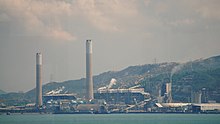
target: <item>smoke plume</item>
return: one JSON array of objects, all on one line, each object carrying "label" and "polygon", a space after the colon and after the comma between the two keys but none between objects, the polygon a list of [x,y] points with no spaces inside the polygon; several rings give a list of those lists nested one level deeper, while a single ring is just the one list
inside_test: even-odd
[{"label": "smoke plume", "polygon": [[178,73],[184,66],[186,64],[182,63],[184,64],[180,64],[174,67],[171,71],[170,78],[171,83],[172,82],[172,78],[174,74]]},{"label": "smoke plume", "polygon": [[117,80],[113,78],[112,78],[108,86],[108,90],[109,89],[114,85],[116,85]]}]

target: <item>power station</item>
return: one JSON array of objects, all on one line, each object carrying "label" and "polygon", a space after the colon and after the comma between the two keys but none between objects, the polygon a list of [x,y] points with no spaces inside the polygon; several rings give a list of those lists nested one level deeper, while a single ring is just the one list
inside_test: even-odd
[{"label": "power station", "polygon": [[[42,96],[42,55],[41,53],[36,53],[36,103],[30,103],[23,106],[19,106],[7,107],[3,105],[5,104],[0,104],[0,114],[5,113],[9,114],[11,113],[42,113],[65,114],[90,114],[96,113],[100,114],[115,113],[150,113],[148,112],[158,113],[215,113],[213,114],[220,113],[220,104],[214,102],[209,104],[209,96],[207,88],[202,88],[202,91],[191,91],[191,103],[172,103],[172,83],[172,78],[168,79],[166,78],[157,84],[157,87],[155,88],[149,84],[152,94],[149,93],[147,87],[146,79],[142,77],[134,82],[131,87],[128,85],[123,85],[126,83],[119,79],[120,83],[119,81],[116,86],[117,79],[112,78],[109,84],[104,86],[105,82],[101,82],[103,86],[97,89],[94,94],[93,87],[92,60],[92,40],[86,40],[86,81],[85,79],[86,86],[86,90],[85,94],[86,95],[82,94],[83,98],[77,98],[77,94],[72,93],[68,91],[69,89],[64,90],[66,86],[61,86],[56,89],[49,90],[45,88],[44,96]],[[156,88],[155,95],[154,95],[152,91]],[[67,87],[70,85],[68,83]]]},{"label": "power station", "polygon": [[94,99],[93,88],[93,84],[92,69],[92,41],[90,40],[86,40],[86,100],[89,100]]},{"label": "power station", "polygon": [[36,107],[41,107],[42,105],[42,55],[41,53],[37,53],[36,56]]}]

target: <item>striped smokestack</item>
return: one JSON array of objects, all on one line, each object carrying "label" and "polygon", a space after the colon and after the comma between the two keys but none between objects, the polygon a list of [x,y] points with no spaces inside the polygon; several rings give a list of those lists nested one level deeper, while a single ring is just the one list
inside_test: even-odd
[{"label": "striped smokestack", "polygon": [[92,41],[90,40],[86,40],[86,99],[89,100],[94,99],[93,92],[93,84],[92,69]]},{"label": "striped smokestack", "polygon": [[41,53],[37,53],[36,56],[36,106],[38,107],[42,106],[42,55]]}]

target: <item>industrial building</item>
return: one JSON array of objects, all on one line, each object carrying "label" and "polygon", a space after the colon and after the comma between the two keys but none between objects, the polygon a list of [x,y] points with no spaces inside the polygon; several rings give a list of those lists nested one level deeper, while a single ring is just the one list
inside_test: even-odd
[{"label": "industrial building", "polygon": [[[9,107],[2,105],[0,107],[0,112],[8,112],[21,113],[28,112],[63,113],[108,113],[113,112],[111,113],[148,112],[160,112],[164,113],[168,112],[177,113],[220,113],[220,103],[208,103],[210,99],[209,98],[208,89],[204,88],[200,91],[196,92],[192,92],[191,103],[172,103],[172,85],[171,81],[165,81],[162,85],[158,85],[157,90],[157,101],[153,97],[151,98],[150,94],[144,91],[144,88],[138,88],[142,85],[137,85],[127,89],[117,89],[112,85],[116,85],[116,79],[112,78],[109,85],[99,88],[94,95],[93,86],[92,63],[92,40],[86,40],[86,93],[85,98],[82,99],[76,98],[76,94],[62,94],[61,92],[64,88],[64,86],[55,90],[50,91],[44,95],[42,100],[42,54],[37,52],[36,57],[36,103],[30,104],[25,105],[27,106],[13,106]],[[207,104],[200,104],[203,102]]]},{"label": "industrial building", "polygon": [[102,89],[97,91],[97,93],[95,93],[95,99],[103,99],[109,104],[135,104],[150,98],[150,94],[145,92],[143,88],[139,88],[137,89]]},{"label": "industrial building", "polygon": [[209,92],[207,88],[202,88],[201,93],[201,102],[204,103],[208,103],[209,99]]},{"label": "industrial building", "polygon": [[170,113],[168,112],[173,113],[184,113],[189,112],[191,111],[190,107],[191,109],[190,105],[191,107],[191,103],[155,103],[155,107],[156,108],[152,107],[151,112],[160,112],[167,113],[165,112]]},{"label": "industrial building", "polygon": [[44,103],[48,103],[46,102],[51,101],[54,100],[52,101],[63,100],[76,100],[77,98],[76,99],[76,94],[53,94],[49,95],[44,95],[43,98]]},{"label": "industrial building", "polygon": [[171,103],[172,101],[172,83],[165,83],[163,84],[161,85],[163,86],[159,86],[157,87],[158,93],[157,101],[160,103]]},{"label": "industrial building", "polygon": [[202,94],[199,90],[198,92],[192,92],[191,95],[191,103],[199,103],[200,105],[201,102],[201,98]]},{"label": "industrial building", "polygon": [[220,104],[218,103],[205,103],[201,104],[192,104],[192,112],[195,113],[219,113],[220,111]]},{"label": "industrial building", "polygon": [[176,113],[174,112],[189,113],[220,113],[220,104],[218,103],[205,103],[201,104],[191,103],[155,103],[155,107],[157,108],[153,108],[153,112],[172,112]]}]

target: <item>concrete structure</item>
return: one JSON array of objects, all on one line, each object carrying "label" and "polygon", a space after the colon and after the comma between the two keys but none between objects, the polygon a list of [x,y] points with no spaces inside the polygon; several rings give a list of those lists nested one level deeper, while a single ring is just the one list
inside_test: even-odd
[{"label": "concrete structure", "polygon": [[76,100],[77,98],[76,99],[76,94],[52,94],[48,95],[45,95],[43,96],[44,100],[45,103],[52,100],[54,101],[63,100]]},{"label": "concrete structure", "polygon": [[92,41],[90,40],[86,40],[86,99],[89,100],[94,99],[93,88],[93,79],[92,75],[93,77],[92,72]]},{"label": "concrete structure", "polygon": [[172,90],[171,86],[172,88],[172,83],[166,83],[162,85],[161,94],[162,92],[161,96],[162,94],[163,100],[162,101],[166,103],[171,103],[172,101],[172,96],[171,92],[172,94]]},{"label": "concrete structure", "polygon": [[208,103],[205,103],[201,104],[192,104],[192,112],[196,112],[194,113],[201,112],[220,112],[220,104],[218,103],[214,103],[210,104]]},{"label": "concrete structure", "polygon": [[96,92],[98,93],[95,93],[95,98],[98,99],[103,99],[109,104],[135,104],[141,102],[145,100],[150,99],[150,94],[145,92],[143,88],[140,88],[136,89],[101,89]]},{"label": "concrete structure", "polygon": [[174,108],[177,107],[182,107],[191,105],[191,103],[156,103],[154,104],[158,107]]},{"label": "concrete structure", "polygon": [[209,99],[209,92],[207,88],[202,88],[201,93],[201,102],[204,103],[208,103]]},{"label": "concrete structure", "polygon": [[85,113],[89,113],[87,112],[92,113],[99,113],[100,111],[100,113],[104,111],[106,111],[104,107],[105,106],[102,106],[98,104],[80,104],[77,106],[77,110],[80,112]]},{"label": "concrete structure", "polygon": [[161,85],[157,85],[156,87],[157,93],[156,91],[157,95],[156,93],[157,98],[157,102],[160,103],[164,102],[163,101],[163,97],[161,95]]},{"label": "concrete structure", "polygon": [[155,112],[171,113],[183,113],[187,112],[187,113],[191,111],[190,109],[191,103],[155,103],[155,107],[157,108],[152,108],[152,111]]},{"label": "concrete structure", "polygon": [[166,83],[166,93],[171,93],[171,83]]},{"label": "concrete structure", "polygon": [[38,107],[42,106],[42,55],[41,53],[37,53],[36,56],[36,107]]},{"label": "concrete structure", "polygon": [[166,83],[166,92],[168,95],[167,103],[171,103],[172,101],[172,93],[171,95],[172,91],[172,88],[171,90],[172,84],[173,83]]},{"label": "concrete structure", "polygon": [[192,92],[191,95],[191,103],[201,103],[201,98],[202,94],[199,90],[198,92]]}]

